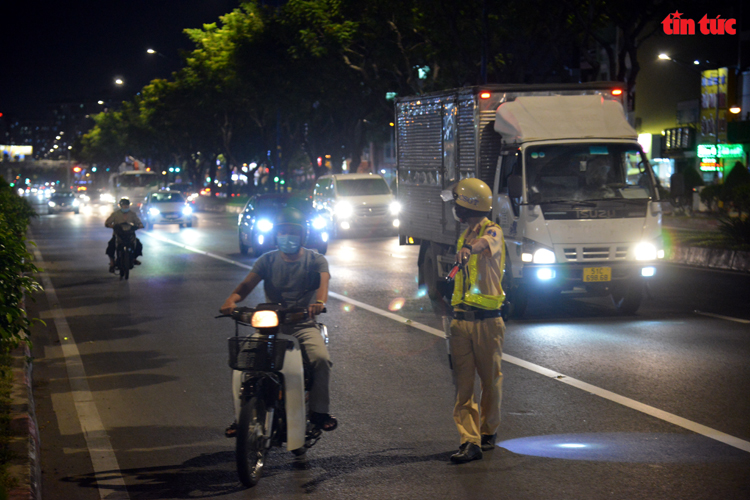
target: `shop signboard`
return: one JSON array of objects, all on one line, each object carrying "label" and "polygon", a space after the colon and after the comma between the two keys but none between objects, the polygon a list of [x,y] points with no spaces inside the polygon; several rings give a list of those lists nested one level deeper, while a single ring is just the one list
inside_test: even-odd
[{"label": "shop signboard", "polygon": [[727,120],[728,68],[719,68],[717,69],[703,71],[701,81],[701,99],[700,120],[701,142],[706,143],[727,142]]}]

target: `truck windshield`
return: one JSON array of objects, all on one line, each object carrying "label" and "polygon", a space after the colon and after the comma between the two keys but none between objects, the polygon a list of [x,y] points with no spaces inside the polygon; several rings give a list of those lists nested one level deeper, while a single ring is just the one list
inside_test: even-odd
[{"label": "truck windshield", "polygon": [[375,177],[373,178],[365,178],[346,180],[337,179],[337,191],[340,196],[357,196],[380,195],[386,195],[390,194],[390,190],[387,184],[383,178]]},{"label": "truck windshield", "polygon": [[634,199],[645,200],[654,197],[654,188],[650,166],[645,160],[640,148],[632,144],[614,143],[559,144],[532,146],[525,149],[525,164],[529,203],[540,203],[560,201],[592,201],[606,199]]}]

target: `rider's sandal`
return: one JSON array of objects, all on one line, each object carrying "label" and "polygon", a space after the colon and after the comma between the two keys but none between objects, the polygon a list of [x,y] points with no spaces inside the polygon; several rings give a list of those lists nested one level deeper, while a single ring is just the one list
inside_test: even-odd
[{"label": "rider's sandal", "polygon": [[115,271],[115,267],[114,265],[110,265],[109,267],[109,271],[110,273],[114,273]]},{"label": "rider's sandal", "polygon": [[327,432],[332,431],[336,429],[338,424],[337,419],[329,414],[323,413],[312,413],[310,417],[310,421],[319,429]]},{"label": "rider's sandal", "polygon": [[225,437],[229,438],[233,438],[236,437],[237,433],[237,424],[233,422],[230,426],[225,429]]}]

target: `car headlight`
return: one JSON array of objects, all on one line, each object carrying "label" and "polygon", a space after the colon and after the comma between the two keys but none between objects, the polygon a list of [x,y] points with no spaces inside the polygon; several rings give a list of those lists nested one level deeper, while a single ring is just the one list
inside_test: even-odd
[{"label": "car headlight", "polygon": [[100,196],[100,201],[104,203],[115,203],[115,199],[113,195],[109,193],[102,193]]},{"label": "car headlight", "polygon": [[74,207],[78,207],[80,204],[79,200],[75,199],[77,200],[73,200],[72,204]]},{"label": "car headlight", "polygon": [[157,216],[160,214],[160,210],[154,207],[150,208],[149,207],[148,213],[152,216]]},{"label": "car headlight", "polygon": [[56,205],[56,203],[52,201],[49,201],[48,204],[49,207],[55,207]]},{"label": "car headlight", "polygon": [[346,218],[350,217],[353,213],[353,209],[352,205],[346,202],[339,202],[335,207],[335,212],[338,217],[342,218]]},{"label": "car headlight", "polygon": [[656,246],[652,243],[646,242],[642,242],[637,244],[635,248],[635,256],[636,260],[640,261],[645,260],[655,260],[657,257],[657,250]]},{"label": "car headlight", "polygon": [[192,215],[193,211],[191,207],[187,206],[185,206],[184,208],[183,206],[182,213],[183,215],[188,216]]},{"label": "car headlight", "polygon": [[538,264],[552,264],[556,261],[554,253],[550,250],[545,248],[540,248],[534,252],[533,257],[533,263]]},{"label": "car headlight", "polygon": [[320,230],[326,227],[327,224],[324,218],[319,216],[312,220],[312,227],[317,230]]},{"label": "car headlight", "polygon": [[270,232],[273,228],[273,224],[270,220],[266,219],[260,219],[257,223],[258,230],[261,232],[265,233]]},{"label": "car headlight", "polygon": [[399,214],[401,210],[401,204],[395,201],[390,204],[389,209],[390,213],[395,216]]}]

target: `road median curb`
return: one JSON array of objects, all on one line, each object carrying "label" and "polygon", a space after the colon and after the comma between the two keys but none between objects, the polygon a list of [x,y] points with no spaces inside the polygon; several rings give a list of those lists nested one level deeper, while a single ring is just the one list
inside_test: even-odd
[{"label": "road median curb", "polygon": [[744,272],[750,272],[750,252],[711,248],[693,247],[675,247],[667,252],[666,259],[668,262],[697,267],[702,267]]},{"label": "road median curb", "polygon": [[13,458],[8,467],[9,474],[17,480],[17,485],[8,492],[8,500],[41,500],[41,481],[40,442],[32,388],[32,365],[30,352],[27,346],[23,346],[12,351],[12,369],[13,377],[11,395],[10,431],[9,448]]}]

